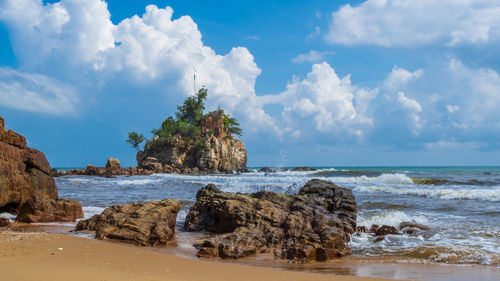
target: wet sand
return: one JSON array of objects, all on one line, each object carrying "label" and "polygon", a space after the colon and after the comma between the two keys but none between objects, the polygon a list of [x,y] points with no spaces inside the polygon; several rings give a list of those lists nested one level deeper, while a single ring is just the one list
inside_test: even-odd
[{"label": "wet sand", "polygon": [[173,255],[119,243],[113,243],[57,234],[26,232],[7,232],[0,232],[0,260],[1,268],[0,281],[63,281],[72,280],[76,281],[101,280],[111,281],[115,280],[126,281],[134,281],[187,280],[191,281],[198,280],[213,281],[230,280],[253,281],[302,280],[361,281],[390,280],[349,276],[341,276],[304,272],[296,272],[267,268],[236,264],[181,258]]}]

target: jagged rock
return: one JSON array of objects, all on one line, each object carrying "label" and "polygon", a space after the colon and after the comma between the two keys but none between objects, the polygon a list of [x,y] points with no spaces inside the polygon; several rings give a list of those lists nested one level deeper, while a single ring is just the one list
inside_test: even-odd
[{"label": "jagged rock", "polygon": [[351,254],[351,250],[348,245],[350,235],[356,230],[356,203],[353,195],[350,190],[339,187],[328,181],[314,179],[309,181],[302,187],[297,195],[288,195],[265,191],[249,194],[239,194],[223,192],[210,184],[198,191],[195,204],[190,210],[186,218],[184,228],[188,231],[206,231],[220,235],[196,244],[199,256],[211,256],[225,258],[239,258],[258,253],[262,250],[268,248],[273,250],[277,258],[304,262],[310,260],[322,261]]},{"label": "jagged rock", "polygon": [[163,171],[163,167],[161,163],[156,158],[152,157],[147,157],[141,164],[144,169],[150,170],[156,173],[161,172]]},{"label": "jagged rock", "polygon": [[308,167],[295,167],[297,168],[293,168],[292,171],[317,171],[317,169]]},{"label": "jagged rock", "polygon": [[54,169],[51,171],[51,175],[54,177],[74,175],[83,175],[92,176],[107,177],[109,178],[122,175],[126,176],[145,175],[150,175],[154,173],[154,171],[144,169],[135,167],[126,168],[106,167],[96,167],[90,164],[89,163],[86,169],[75,169],[67,171],[58,171]]},{"label": "jagged rock", "polygon": [[12,225],[9,219],[8,218],[0,217],[0,228],[12,228]]},{"label": "jagged rock", "polygon": [[417,222],[411,222],[407,221],[409,222],[403,222],[399,225],[399,229],[410,228],[416,228],[421,230],[425,230],[426,231],[431,229],[428,226],[416,223]]},{"label": "jagged rock", "polygon": [[29,223],[52,222],[73,222],[78,218],[83,218],[84,216],[81,205],[76,199],[47,199],[39,197],[33,197],[21,205],[16,221]]},{"label": "jagged rock", "polygon": [[163,167],[168,166],[172,169],[163,169],[164,171],[181,172],[193,172],[195,168],[200,172],[219,173],[229,173],[235,171],[246,171],[247,158],[246,149],[243,143],[231,136],[224,124],[224,111],[215,111],[208,114],[201,122],[200,130],[202,134],[192,139],[184,139],[179,134],[168,139],[161,140],[157,137],[153,138],[146,144],[144,152],[139,151],[137,157],[138,167],[145,168],[149,162],[146,160],[150,157],[156,158]]},{"label": "jagged rock", "polygon": [[117,169],[121,169],[120,162],[118,159],[111,157],[107,159],[106,168]]},{"label": "jagged rock", "polygon": [[263,167],[259,169],[259,172],[272,173],[278,172],[281,171],[277,168],[271,167]]},{"label": "jagged rock", "polygon": [[21,135],[11,130],[6,131],[4,120],[0,116],[0,212],[9,212],[16,213],[21,205],[33,196],[40,196],[44,198],[58,199],[57,187],[53,179],[50,175],[51,171],[49,163],[42,152],[26,146],[26,139]]},{"label": "jagged rock", "polygon": [[380,227],[375,231],[375,236],[381,236],[389,234],[401,234],[395,227],[386,225],[384,225]]},{"label": "jagged rock", "polygon": [[96,231],[95,237],[100,240],[105,238],[118,240],[124,242],[144,246],[159,246],[166,245],[168,241],[174,239],[176,219],[178,213],[180,209],[180,203],[176,200],[170,200],[166,199],[162,201],[152,201],[144,203],[132,203],[125,205],[114,205],[104,210],[100,215],[96,215],[89,219],[80,221],[75,228],[76,231],[87,230]]}]

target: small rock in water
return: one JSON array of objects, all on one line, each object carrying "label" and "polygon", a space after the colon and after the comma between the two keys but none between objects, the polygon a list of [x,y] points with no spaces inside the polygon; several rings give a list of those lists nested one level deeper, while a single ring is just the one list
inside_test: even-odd
[{"label": "small rock in water", "polygon": [[399,225],[399,229],[403,229],[408,227],[413,228],[417,228],[421,230],[425,230],[426,231],[431,229],[428,226],[416,223],[417,222],[403,222]]},{"label": "small rock in water", "polygon": [[376,236],[381,236],[389,234],[397,234],[397,235],[401,234],[395,227],[386,225],[384,225],[382,226],[376,230],[375,235]]}]

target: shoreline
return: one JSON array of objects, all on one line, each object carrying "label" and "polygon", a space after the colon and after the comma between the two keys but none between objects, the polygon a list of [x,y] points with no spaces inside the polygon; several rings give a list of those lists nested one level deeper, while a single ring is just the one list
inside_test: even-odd
[{"label": "shoreline", "polygon": [[[309,274],[332,277],[335,279],[323,279],[327,280],[363,280],[367,281],[374,280],[432,280],[436,281],[479,280],[500,280],[500,268],[485,265],[469,264],[425,263],[424,262],[398,261],[397,257],[350,256],[325,262],[311,262],[304,264],[291,264],[284,261],[275,261],[271,255],[262,255],[249,257],[238,260],[228,260],[205,258],[196,258],[194,249],[189,248],[190,244],[182,239],[166,247],[142,247],[111,240],[97,240],[91,235],[75,235],[68,232],[74,228],[68,225],[46,224],[34,224],[14,223],[13,231],[0,232],[0,262],[4,261],[5,256],[3,243],[6,235],[22,236],[21,241],[29,241],[33,237],[38,237],[40,250],[46,251],[48,247],[53,250],[59,248],[52,245],[43,245],[45,241],[57,240],[66,243],[75,243],[85,248],[95,244],[110,250],[109,254],[114,255],[118,252],[125,252],[136,253],[140,251],[146,256],[159,254],[164,255],[166,259],[174,258],[179,262],[196,263],[201,262],[217,265],[230,265],[253,268],[257,272],[268,270],[296,274]],[[26,245],[18,245],[15,249],[26,253]],[[239,277],[233,276],[227,280],[244,280]],[[295,280],[312,280],[310,279],[295,279],[290,276],[286,279]],[[174,280],[199,280],[193,277],[195,279],[171,279]],[[187,233],[181,232],[176,235],[183,235]],[[171,280],[169,279],[150,279],[154,280]],[[100,255],[95,251],[92,255]],[[41,279],[26,279],[27,281]],[[314,280],[323,280],[315,277]],[[31,253],[40,251],[27,251]],[[60,280],[52,278],[48,280]],[[104,280],[116,280],[108,278]],[[215,278],[214,280],[226,280]],[[11,279],[15,280],[26,280],[24,279]],[[258,279],[267,280],[260,277]]]},{"label": "shoreline", "polygon": [[50,280],[55,281],[72,280],[76,281],[101,280],[113,281],[160,280],[239,280],[244,281],[249,280],[274,281],[278,280],[353,281],[378,281],[391,280],[378,278],[323,274],[306,272],[297,272],[238,264],[181,258],[173,255],[125,244],[75,237],[67,235],[29,232],[23,233],[7,231],[0,233],[0,262],[2,266],[2,279],[12,281]]}]

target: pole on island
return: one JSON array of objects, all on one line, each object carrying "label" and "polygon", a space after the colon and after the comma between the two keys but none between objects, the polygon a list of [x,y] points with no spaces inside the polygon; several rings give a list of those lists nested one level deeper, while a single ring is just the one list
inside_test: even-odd
[{"label": "pole on island", "polygon": [[194,95],[196,95],[196,71],[195,67],[193,67],[194,75],[193,73],[194,80],[193,78],[193,83]]}]

